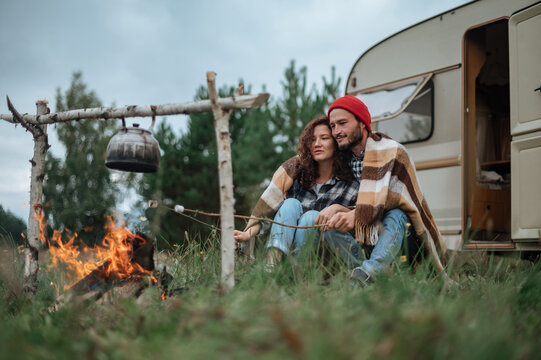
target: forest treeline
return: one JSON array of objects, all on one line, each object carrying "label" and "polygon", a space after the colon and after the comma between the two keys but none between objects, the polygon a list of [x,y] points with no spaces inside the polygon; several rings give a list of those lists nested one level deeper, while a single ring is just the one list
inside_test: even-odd
[{"label": "forest treeline", "polygon": [[25,222],[14,214],[9,210],[4,209],[2,205],[0,205],[0,245],[2,242],[2,240],[10,244],[17,245],[21,244],[23,240],[22,233],[26,233],[26,226]]},{"label": "forest treeline", "polygon": [[[109,170],[104,166],[107,144],[122,122],[113,120],[102,121],[90,120],[57,124],[54,128],[66,150],[64,159],[57,157],[49,151],[46,158],[46,174],[44,182],[44,207],[49,223],[49,232],[52,228],[78,234],[78,239],[93,245],[102,238],[107,215],[115,212],[128,194],[134,190],[141,200],[132,211],[130,222],[154,234],[161,247],[186,242],[186,236],[205,239],[209,232],[209,228],[165,209],[146,209],[145,201],[156,198],[167,204],[181,204],[186,208],[219,213],[219,203],[216,147],[212,113],[190,114],[184,133],[178,135],[167,121],[162,121],[154,128],[153,135],[159,142],[162,154],[158,173],[132,174]],[[235,111],[230,120],[236,213],[248,215],[276,168],[295,153],[299,134],[306,123],[316,116],[324,114],[331,101],[339,95],[340,80],[332,67],[329,78],[323,77],[319,86],[307,82],[307,67],[298,68],[292,60],[284,72],[281,95],[271,94],[270,102],[257,109]],[[97,94],[88,89],[80,72],[75,72],[70,87],[64,91],[57,88],[55,112],[84,108],[103,106]],[[234,94],[237,84],[219,88],[219,96],[230,96]],[[194,100],[209,99],[205,85],[196,90]],[[252,93],[251,85],[244,84],[245,94]],[[199,217],[203,221],[217,223],[217,219]]]}]

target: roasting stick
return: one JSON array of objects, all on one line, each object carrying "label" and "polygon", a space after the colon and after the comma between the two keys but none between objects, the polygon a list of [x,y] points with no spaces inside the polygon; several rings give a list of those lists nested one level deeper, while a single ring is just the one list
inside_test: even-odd
[{"label": "roasting stick", "polygon": [[186,217],[196,222],[207,226],[216,231],[220,232],[221,230],[221,229],[211,224],[205,222],[196,218],[179,211],[177,211],[174,209],[169,208],[167,207],[163,207],[165,208],[185,217]]},{"label": "roasting stick", "polygon": [[[220,217],[220,213],[210,213],[199,210],[188,209],[181,205],[176,204],[173,208],[163,205],[159,205],[157,200],[149,200],[148,204],[149,208],[156,208],[160,206],[176,213],[187,217],[195,221],[209,226],[214,229],[219,231],[220,229],[212,225],[185,214],[187,212],[192,213],[196,215],[200,214],[205,216],[216,217]],[[247,220],[252,220],[265,221],[273,223],[281,226],[299,229],[321,228],[326,226],[328,224],[324,224],[305,226],[300,226],[285,224],[263,217],[259,217],[240,215],[234,215],[235,218]]]}]

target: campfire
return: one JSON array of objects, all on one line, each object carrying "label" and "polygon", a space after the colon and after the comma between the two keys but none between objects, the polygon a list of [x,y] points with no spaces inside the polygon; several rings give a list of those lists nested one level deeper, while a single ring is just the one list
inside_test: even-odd
[{"label": "campfire", "polygon": [[[88,247],[83,243],[77,244],[77,233],[73,233],[68,230],[62,231],[54,230],[50,239],[46,238],[45,231],[47,224],[43,211],[37,210],[35,215],[40,225],[40,239],[49,249],[51,261],[48,267],[62,272],[66,279],[64,289],[68,291],[70,297],[76,295],[85,299],[99,300],[112,291],[123,297],[139,297],[144,290],[150,286],[160,286],[162,290],[161,298],[164,299],[168,296],[167,285],[172,278],[165,270],[161,272],[155,270],[153,256],[154,249],[153,242],[142,233],[133,233],[125,226],[116,224],[114,215],[109,216],[105,227],[106,233],[101,243],[93,247]],[[65,296],[60,296],[60,300],[64,300]]]}]

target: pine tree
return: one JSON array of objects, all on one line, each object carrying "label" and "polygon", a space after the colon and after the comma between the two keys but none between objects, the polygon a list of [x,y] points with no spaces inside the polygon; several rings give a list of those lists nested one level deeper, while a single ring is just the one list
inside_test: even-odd
[{"label": "pine tree", "polygon": [[282,159],[285,160],[295,154],[299,136],[302,130],[307,123],[317,116],[325,115],[325,110],[338,95],[338,91],[340,84],[340,78],[336,79],[334,66],[331,69],[331,77],[330,81],[323,77],[323,86],[320,94],[315,84],[308,88],[307,81],[307,67],[302,67],[296,72],[295,63],[292,59],[289,66],[284,73],[285,79],[282,83],[283,91],[283,96],[274,107],[270,119],[274,125],[273,129],[276,133],[274,137],[274,141],[278,152],[283,154]]},{"label": "pine tree", "polygon": [[[214,121],[212,113],[190,114],[186,135],[177,138],[170,126],[162,121],[154,135],[158,142],[163,153],[158,172],[143,175],[138,191],[144,200],[157,199],[168,205],[181,204],[187,208],[215,212],[219,209],[218,187],[216,146],[214,130]],[[162,208],[148,209],[146,213],[151,222],[151,230],[157,236],[158,246],[176,243],[182,243],[185,239],[184,233],[208,235],[209,228]],[[195,100],[208,99],[207,89],[201,86],[196,93]],[[219,95],[224,96],[224,89],[220,89]],[[212,222],[212,219],[202,219],[206,222]]]}]

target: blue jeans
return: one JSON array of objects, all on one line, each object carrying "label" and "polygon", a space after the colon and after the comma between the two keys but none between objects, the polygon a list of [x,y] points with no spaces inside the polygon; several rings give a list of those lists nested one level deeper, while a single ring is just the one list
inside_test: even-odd
[{"label": "blue jeans", "polygon": [[383,223],[383,230],[378,233],[378,241],[374,247],[369,259],[365,259],[359,244],[355,240],[353,235],[349,233],[340,233],[339,231],[333,230],[323,232],[324,241],[334,251],[336,255],[350,266],[350,268],[359,268],[371,276],[373,276],[385,269],[399,253],[402,245],[405,233],[406,225],[410,220],[401,209],[392,209],[384,214],[382,221]]},{"label": "blue jeans", "polygon": [[[297,250],[305,243],[308,238],[313,238],[319,233],[315,228],[307,229],[299,229],[278,225],[273,223],[271,227],[269,240],[267,244],[267,248],[274,247],[280,249],[284,254],[289,254],[291,249]],[[275,215],[274,221],[284,224],[298,226],[309,226],[313,225],[315,220],[319,213],[318,211],[312,210],[303,213],[302,204],[296,199],[290,198],[285,200]]]}]

